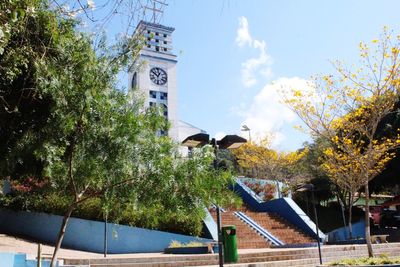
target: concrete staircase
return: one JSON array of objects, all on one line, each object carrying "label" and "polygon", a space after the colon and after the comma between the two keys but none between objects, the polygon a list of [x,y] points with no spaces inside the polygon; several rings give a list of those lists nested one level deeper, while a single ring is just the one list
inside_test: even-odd
[{"label": "concrete staircase", "polygon": [[[236,233],[238,249],[249,249],[264,248],[268,248],[272,245],[260,235],[252,228],[233,214],[230,210],[226,212],[221,212],[221,220],[223,225],[236,225]],[[212,212],[212,216],[216,222],[216,213]]]},{"label": "concrete staircase", "polygon": [[[65,259],[63,264],[71,266],[108,267],[136,267],[140,266],[147,267],[172,267],[195,266],[218,266],[218,254],[190,255],[172,255],[142,256],[138,257],[133,254],[130,258],[118,258],[110,256],[114,258],[82,259]],[[261,249],[243,250],[239,251],[239,262],[236,264],[224,264],[224,266],[247,267],[284,267],[288,266],[293,267],[314,267],[319,265],[318,250],[315,248],[299,248],[277,249]],[[325,263],[344,258],[352,258],[356,257],[367,256],[367,252],[366,245],[337,245],[327,246],[322,246],[322,254],[323,262]],[[384,254],[390,257],[400,256],[400,243],[386,243],[373,245],[375,255],[379,255]]]},{"label": "concrete staircase", "polygon": [[[305,234],[289,223],[276,215],[264,212],[257,212],[251,211],[242,207],[241,211],[262,227],[284,243],[290,245],[312,243],[316,240]],[[239,249],[268,248],[272,246],[272,244],[266,240],[247,224],[234,215],[232,211],[227,211],[225,212],[221,212],[221,217],[222,225],[235,225],[237,229],[237,240]],[[216,219],[216,211],[210,211],[215,221]]]},{"label": "concrete staircase", "polygon": [[282,218],[276,215],[271,213],[259,212],[255,212],[247,210],[244,213],[258,223],[262,227],[280,240],[287,244],[301,244],[312,243],[316,240],[307,235],[292,225]]}]

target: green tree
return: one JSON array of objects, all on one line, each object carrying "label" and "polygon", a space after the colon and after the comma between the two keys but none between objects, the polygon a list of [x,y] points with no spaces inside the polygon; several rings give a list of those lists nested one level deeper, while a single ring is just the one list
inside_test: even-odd
[{"label": "green tree", "polygon": [[[160,210],[172,211],[179,216],[188,217],[193,213],[200,220],[204,214],[204,208],[213,202],[221,204],[231,200],[223,197],[227,190],[227,184],[232,181],[232,175],[226,171],[217,171],[212,168],[213,156],[211,148],[199,150],[192,159],[180,159],[176,146],[168,137],[156,138],[156,131],[168,128],[166,121],[154,110],[144,111],[137,97],[130,99],[117,88],[116,78],[119,71],[133,61],[141,45],[141,40],[135,37],[122,40],[110,51],[103,41],[98,50],[93,50],[91,37],[76,30],[76,22],[51,9],[42,1],[10,1],[4,4],[0,17],[6,21],[16,21],[9,29],[7,40],[2,39],[0,69],[1,129],[5,142],[1,144],[1,176],[16,179],[26,176],[32,176],[38,180],[50,180],[50,186],[44,194],[54,193],[67,196],[67,207],[56,243],[52,261],[53,267],[63,239],[68,221],[73,211],[84,202],[94,198],[101,198],[105,211],[122,203],[121,207],[155,207]],[[17,10],[21,16],[14,20],[13,10]]]},{"label": "green tree", "polygon": [[[0,105],[0,137],[2,141],[0,145],[0,152],[2,156],[0,162],[0,175],[4,177],[10,176],[11,178],[40,173],[42,168],[41,162],[34,158],[32,153],[27,153],[38,147],[37,138],[28,133],[37,131],[45,124],[50,112],[51,99],[36,88],[35,77],[37,69],[36,60],[44,56],[49,57],[54,56],[51,50],[47,49],[53,43],[51,35],[45,26],[51,24],[52,17],[46,15],[42,12],[34,9],[39,6],[38,1],[28,0],[26,1],[1,1],[0,6]],[[27,143],[26,139],[30,139],[28,146],[21,143]]]},{"label": "green tree", "polygon": [[[305,172],[309,174],[309,182],[315,185],[316,190],[315,193],[315,197],[319,203],[321,201],[328,201],[336,197],[339,206],[343,204],[343,208],[348,212],[348,223],[350,238],[352,238],[352,220],[353,216],[352,211],[352,206],[355,201],[354,196],[355,192],[349,192],[347,187],[341,187],[336,184],[333,179],[331,179],[325,171],[322,165],[324,156],[323,152],[330,145],[323,138],[316,138],[313,143],[305,144],[308,149],[307,154],[303,157],[299,163],[306,170]],[[297,197],[301,196],[299,193]]]}]

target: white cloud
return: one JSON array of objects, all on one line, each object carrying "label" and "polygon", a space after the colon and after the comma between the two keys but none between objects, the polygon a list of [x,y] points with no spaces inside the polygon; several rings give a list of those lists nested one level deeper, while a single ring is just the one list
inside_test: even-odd
[{"label": "white cloud", "polygon": [[266,51],[266,46],[265,41],[261,41],[255,40],[252,47],[259,50],[259,56],[255,58],[251,58],[242,63],[242,67],[241,71],[242,75],[242,82],[245,87],[251,87],[257,84],[258,80],[257,79],[258,74],[260,74],[266,78],[270,78],[272,74],[272,70],[271,67],[272,63],[272,59],[270,55]]},{"label": "white cloud", "polygon": [[291,110],[281,103],[281,97],[280,92],[284,92],[289,89],[294,88],[297,90],[306,91],[312,90],[312,85],[310,81],[301,78],[295,77],[290,78],[282,77],[271,83],[266,84],[258,94],[254,98],[251,105],[247,111],[242,111],[241,114],[244,118],[242,125],[247,125],[251,130],[252,140],[257,141],[269,134],[273,134],[273,145],[276,146],[283,142],[287,138],[281,128],[290,124],[292,126],[299,122],[296,115]]},{"label": "white cloud", "polygon": [[[301,123],[296,114],[283,104],[281,102],[282,94],[288,93],[292,89],[309,92],[314,89],[310,81],[297,77],[282,77],[270,82],[273,75],[272,67],[273,61],[271,55],[268,55],[266,41],[256,39],[251,35],[248,21],[246,17],[240,17],[235,42],[238,47],[242,48],[246,48],[245,52],[256,53],[256,56],[249,57],[241,63],[241,78],[243,86],[247,88],[256,86],[258,84],[265,84],[248,106],[244,101],[231,109],[232,112],[243,119],[242,124],[248,126],[251,131],[251,137],[253,141],[259,141],[267,136],[272,138],[272,145],[276,147],[282,144],[290,143],[293,139],[288,139],[288,135],[296,134],[293,126]],[[242,132],[243,137],[248,138],[248,132]]]},{"label": "white cloud", "polygon": [[272,63],[272,58],[267,52],[266,43],[264,40],[260,41],[260,40],[253,39],[250,33],[249,28],[248,22],[246,17],[239,17],[239,25],[235,42],[240,47],[247,46],[254,50],[258,50],[258,56],[246,60],[240,65],[242,66],[241,71],[242,84],[246,87],[252,87],[258,83],[259,74],[260,75],[265,78],[270,78],[272,75],[272,71],[271,67]]},{"label": "white cloud", "polygon": [[247,18],[242,16],[243,17],[239,17],[239,26],[237,30],[237,36],[235,41],[239,47],[242,47],[246,45],[251,45],[252,43],[252,38],[249,31],[248,22]]}]

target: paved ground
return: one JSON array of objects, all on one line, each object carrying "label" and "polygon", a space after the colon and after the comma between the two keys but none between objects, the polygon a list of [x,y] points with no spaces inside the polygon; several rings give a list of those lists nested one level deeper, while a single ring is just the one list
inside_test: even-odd
[{"label": "paved ground", "polygon": [[[32,258],[37,256],[37,252],[38,244],[32,241],[2,234],[0,234],[0,252],[10,252],[25,253]],[[69,249],[61,249],[58,256],[59,259],[63,259],[67,258],[72,259],[87,259],[102,258],[105,256],[103,254],[87,252]],[[161,257],[176,257],[177,255],[158,253],[133,253],[129,254],[108,254],[106,258],[138,258]],[[47,245],[42,245],[42,256],[46,257],[50,257],[52,254],[55,247]],[[239,250],[240,254],[259,252],[272,250],[270,249],[243,249]],[[275,251],[280,249],[272,249]],[[289,248],[284,250],[290,250]]]},{"label": "paved ground", "polygon": [[[30,259],[36,258],[38,244],[35,242],[20,238],[0,234],[0,252],[17,252],[27,254]],[[355,245],[345,246],[329,245],[322,248],[327,261],[330,261],[334,259],[334,255],[331,253],[336,251],[343,257],[349,257],[357,251],[358,255],[362,250],[356,249],[361,246],[365,248],[365,245]],[[108,259],[129,258],[135,259],[142,258],[157,258],[164,257],[170,259],[165,259],[166,262],[173,262],[177,258],[191,256],[189,255],[174,255],[159,253],[134,253],[130,254],[111,254],[107,256]],[[67,249],[61,249],[59,253],[59,259],[99,259],[103,258],[103,254],[86,252]],[[307,266],[303,264],[309,260],[309,254],[305,253],[306,259],[303,254],[307,250],[316,250],[316,248],[302,248],[302,253],[298,254],[298,259],[292,260],[281,260],[277,259],[273,261],[268,260],[268,265],[265,264],[261,266],[291,266],[289,267],[298,266],[293,262],[297,260],[301,261],[301,266]],[[239,250],[239,254],[243,256],[249,254],[273,251],[275,255],[287,258],[288,251],[295,250],[300,250],[295,248],[275,248],[273,249],[243,249]],[[394,243],[389,243],[387,244],[378,244],[373,246],[377,247],[381,247],[381,250],[393,255],[398,256],[399,252],[399,246]],[[50,258],[53,251],[53,246],[43,245],[42,248],[42,256]],[[245,263],[241,264],[230,264],[225,266],[238,267],[259,266],[259,263]],[[307,262],[308,266],[315,266],[316,258],[315,252],[313,262]],[[196,255],[197,258],[207,257],[211,254],[203,254],[201,255]],[[389,246],[393,246],[396,252],[394,253],[388,250]],[[253,255],[248,255],[248,257],[253,257]],[[362,253],[366,254],[366,250]],[[293,253],[297,254],[295,251]]]},{"label": "paved ground", "polygon": [[[34,242],[20,238],[18,238],[2,234],[0,234],[0,252],[10,252],[25,253],[30,256],[37,255],[38,244]],[[94,257],[102,257],[102,255],[100,254],[85,252],[66,249],[61,249],[59,255],[60,258],[71,258]],[[42,255],[46,257],[52,255],[54,247],[46,245],[42,245]]]},{"label": "paved ground", "polygon": [[[31,257],[35,257],[37,255],[38,243],[24,239],[6,235],[0,233],[0,252],[10,252],[25,253]],[[71,258],[69,259],[78,258],[78,259],[85,258],[102,258],[105,256],[103,254],[81,251],[69,249],[60,249],[58,257],[59,259],[66,258]],[[136,253],[134,254],[108,254],[106,258],[139,257],[170,256],[162,253]],[[50,257],[52,254],[55,247],[47,245],[42,245],[42,256],[46,257]]]}]

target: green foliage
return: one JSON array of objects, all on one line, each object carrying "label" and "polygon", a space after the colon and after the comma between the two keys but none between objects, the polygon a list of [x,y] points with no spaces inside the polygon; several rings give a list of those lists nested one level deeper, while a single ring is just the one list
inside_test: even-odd
[{"label": "green foliage", "polygon": [[[147,147],[143,151],[146,163],[143,167],[142,171],[148,179],[141,181],[138,185],[142,190],[143,194],[138,194],[136,202],[131,202],[127,205],[114,205],[110,212],[122,214],[120,221],[127,224],[149,228],[196,235],[200,235],[202,228],[202,220],[205,215],[204,208],[214,203],[218,203],[224,206],[240,206],[240,200],[227,188],[228,184],[233,182],[231,172],[214,170],[212,166],[214,155],[211,147],[206,147],[194,149],[190,158],[183,158],[177,157],[176,147],[171,143],[165,141],[169,139],[159,138],[152,135],[148,137],[152,144],[162,144],[160,145]],[[171,154],[171,149],[176,152]]]},{"label": "green foliage", "polygon": [[[0,126],[1,130],[0,135],[0,153],[5,156],[0,159],[0,176],[15,179],[31,175],[40,176],[43,170],[43,160],[35,155],[36,150],[40,148],[52,132],[46,130],[48,125],[63,112],[70,112],[74,106],[68,104],[75,100],[68,97],[82,98],[86,92],[102,91],[107,88],[106,93],[115,88],[115,75],[119,70],[130,63],[139,50],[141,41],[136,38],[122,39],[109,53],[104,41],[99,45],[98,58],[91,47],[91,41],[88,36],[75,32],[76,20],[66,19],[60,14],[49,9],[46,1],[36,0],[24,0],[14,1],[10,0],[0,2]],[[69,105],[69,110],[60,110],[60,101],[64,106]],[[66,119],[65,124],[71,126],[71,121]],[[75,95],[67,94],[75,89]],[[77,101],[77,106],[82,105],[82,101]],[[55,131],[56,127],[49,127]],[[96,91],[91,89],[96,86]]]},{"label": "green foliage", "polygon": [[281,190],[282,197],[288,197],[290,192],[290,187],[287,186],[283,186]]},{"label": "green foliage", "polygon": [[200,242],[192,241],[188,243],[182,243],[178,241],[174,240],[173,239],[169,246],[169,248],[173,248],[190,247],[199,247],[206,246],[206,244]]},{"label": "green foliage", "polygon": [[[39,146],[38,141],[42,136],[33,134],[41,128],[48,118],[50,99],[39,91],[34,81],[34,76],[37,69],[35,64],[36,60],[44,55],[51,56],[51,50],[46,48],[52,46],[53,41],[47,29],[55,22],[54,16],[42,9],[39,1],[24,0],[26,1],[0,1],[0,33],[0,58],[0,129],[1,127],[0,137],[2,141],[0,145],[0,152],[3,156],[0,160],[0,176],[4,177],[9,176],[13,178],[29,175],[37,175],[41,170],[40,161],[34,158],[31,152]],[[24,16],[12,16],[18,10],[23,10]]]},{"label": "green foliage", "polygon": [[[104,191],[106,176],[125,178],[132,173],[131,164],[134,160],[133,152],[135,142],[141,129],[154,130],[140,125],[145,123],[157,127],[155,116],[138,115],[139,105],[128,105],[125,95],[116,90],[115,78],[119,70],[128,63],[131,56],[139,50],[139,44],[133,40],[122,40],[120,45],[110,53],[92,50],[90,37],[75,31],[75,21],[63,18],[56,12],[49,10],[42,1],[18,1],[25,4],[25,15],[18,25],[10,29],[10,37],[3,47],[4,51],[0,64],[1,112],[2,144],[0,149],[5,156],[0,162],[0,175],[15,180],[31,174],[35,178],[50,177],[52,188],[75,194],[81,193],[91,185],[90,195]],[[11,3],[5,13],[15,7]],[[9,21],[17,23],[11,17]],[[2,16],[6,21],[8,17]]]},{"label": "green foliage", "polygon": [[201,233],[203,225],[202,220],[205,214],[203,209],[181,210],[174,211],[170,210],[165,210],[162,205],[154,206],[147,206],[126,209],[121,216],[117,217],[117,221],[123,224],[139,227],[184,234],[199,236]]},{"label": "green foliage", "polygon": [[321,166],[321,158],[323,154],[323,151],[327,145],[322,138],[315,138],[314,142],[310,144],[306,143],[304,147],[307,147],[307,152],[304,156],[299,163],[304,170],[308,175],[308,182],[312,183],[316,188],[315,196],[318,202],[327,200],[332,199],[337,188],[333,182],[329,178],[326,173]]},{"label": "green foliage", "polygon": [[98,45],[98,50],[93,51],[91,35],[76,31],[76,21],[66,18],[62,14],[48,8],[46,1],[36,0],[8,1],[0,2],[0,135],[0,154],[0,177],[10,179],[13,184],[13,194],[1,198],[2,207],[63,214],[68,218],[71,214],[86,218],[103,219],[106,213],[112,221],[156,229],[197,234],[201,233],[201,220],[205,214],[203,209],[213,203],[227,206],[238,202],[226,186],[233,181],[230,171],[216,170],[212,168],[214,157],[211,147],[195,150],[192,157],[188,159],[181,158],[176,144],[166,137],[156,137],[158,129],[168,129],[168,122],[154,110],[144,110],[139,98],[131,99],[118,88],[116,79],[119,71],[130,67],[138,54],[142,43],[141,38],[124,38],[111,48],[106,45],[105,37]]},{"label": "green foliage", "polygon": [[383,254],[378,257],[365,257],[353,259],[345,259],[331,263],[330,262],[329,266],[339,266],[348,265],[352,266],[363,265],[373,265],[392,264],[396,264],[400,263],[400,258],[389,258],[385,255]]},{"label": "green foliage", "polygon": [[[187,207],[182,205],[179,209],[167,209],[165,201],[158,199],[158,204],[154,198],[152,203],[141,202],[136,205],[130,203],[115,201],[104,203],[104,199],[100,197],[94,197],[80,203],[73,212],[72,216],[85,219],[94,220],[103,220],[106,212],[109,222],[145,228],[199,236],[202,232],[203,223],[202,223],[205,213],[203,207],[194,207],[190,205]],[[23,186],[16,182],[13,186],[13,192],[9,195],[0,195],[0,206],[8,209],[41,212],[58,215],[63,215],[70,204],[74,200],[72,196],[63,194],[55,190],[43,192],[44,191],[26,190],[27,185]],[[112,208],[106,211],[104,206],[109,205],[112,204]],[[187,201],[186,198],[180,201]],[[162,194],[167,194],[167,191]]]},{"label": "green foliage", "polygon": [[[272,184],[265,181],[249,180],[245,180],[244,184],[248,187],[258,195],[263,198],[264,201],[268,201],[274,199],[277,191],[276,184]],[[287,187],[286,186],[287,190],[288,188],[287,193],[289,192],[289,188]]]}]

